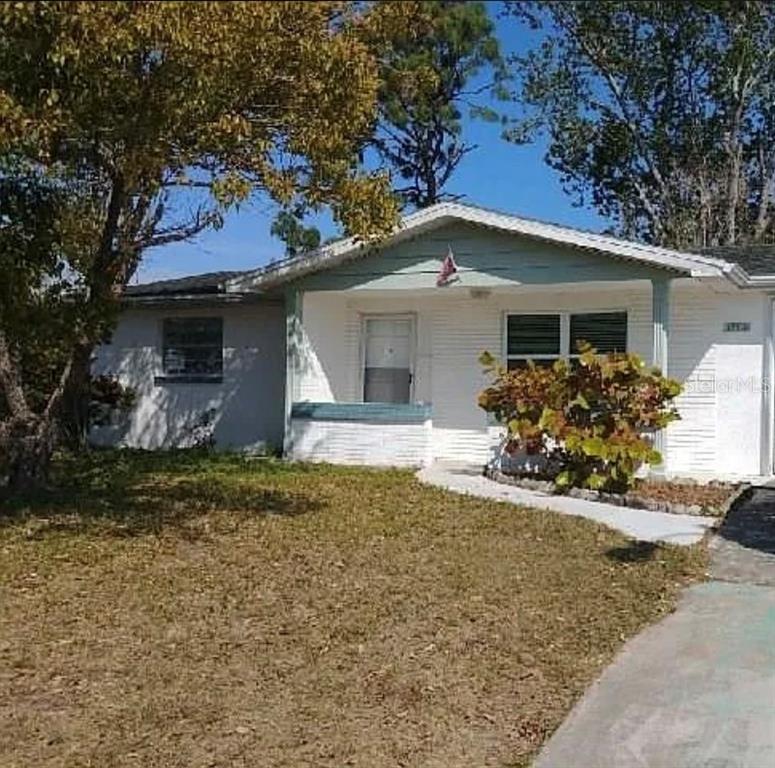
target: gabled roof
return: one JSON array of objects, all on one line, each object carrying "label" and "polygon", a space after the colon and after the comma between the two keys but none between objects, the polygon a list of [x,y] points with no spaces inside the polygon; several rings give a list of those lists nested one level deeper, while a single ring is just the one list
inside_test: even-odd
[{"label": "gabled roof", "polygon": [[[406,216],[393,234],[376,244],[379,249],[392,245],[448,223],[460,221],[550,242],[592,250],[618,258],[659,267],[693,277],[717,277],[741,271],[735,264],[703,254],[691,254],[624,240],[610,236],[534,220],[461,203],[449,202],[434,205]],[[241,291],[272,288],[305,275],[334,267],[346,261],[364,257],[374,252],[375,244],[347,237],[299,257],[278,262],[263,268],[239,275],[228,281],[227,290]]]},{"label": "gabled roof", "polygon": [[342,239],[296,258],[282,260],[256,270],[215,272],[127,287],[126,298],[132,302],[219,297],[223,300],[240,296],[245,300],[258,292],[271,297],[285,283],[308,274],[332,268],[347,261],[367,257],[377,249],[389,246],[452,222],[459,221],[534,238],[539,240],[587,249],[616,258],[663,268],[682,275],[694,277],[726,277],[740,287],[775,289],[775,246],[741,246],[707,249],[698,253],[686,253],[625,240],[611,236],[530,219],[461,203],[441,203],[406,216],[391,236],[378,242],[365,242],[352,238]]}]

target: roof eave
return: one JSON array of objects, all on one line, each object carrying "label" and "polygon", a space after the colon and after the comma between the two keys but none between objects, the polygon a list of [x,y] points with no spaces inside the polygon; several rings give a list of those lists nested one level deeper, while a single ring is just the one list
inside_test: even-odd
[{"label": "roof eave", "polygon": [[743,282],[737,283],[743,288],[765,290],[775,290],[775,275],[749,275],[742,270],[744,276]]},{"label": "roof eave", "polygon": [[250,291],[224,293],[220,292],[216,293],[164,293],[137,295],[124,295],[121,302],[125,307],[184,306],[217,306],[280,300],[282,297],[268,296],[264,292]]},{"label": "roof eave", "polygon": [[723,270],[723,277],[730,281],[737,287],[743,289],[768,290],[775,290],[775,275],[750,275],[744,268],[738,264],[733,262],[727,262],[727,268]]}]

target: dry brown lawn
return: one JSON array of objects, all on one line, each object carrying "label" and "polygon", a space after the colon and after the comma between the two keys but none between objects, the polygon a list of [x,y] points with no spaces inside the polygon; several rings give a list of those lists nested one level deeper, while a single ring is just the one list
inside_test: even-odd
[{"label": "dry brown lawn", "polygon": [[628,637],[672,608],[678,589],[704,572],[704,550],[636,546],[617,534],[586,521],[463,497],[421,486],[406,472],[306,466],[191,453],[163,455],[107,452],[60,464],[60,492],[29,504],[7,503],[0,518],[0,763],[4,768],[269,766],[464,767],[524,765],[575,700]]}]

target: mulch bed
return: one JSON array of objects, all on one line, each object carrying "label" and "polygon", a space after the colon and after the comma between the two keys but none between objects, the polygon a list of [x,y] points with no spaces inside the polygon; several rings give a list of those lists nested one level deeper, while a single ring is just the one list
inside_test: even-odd
[{"label": "mulch bed", "polygon": [[686,506],[688,513],[712,516],[724,516],[731,505],[748,486],[746,484],[717,482],[701,483],[681,482],[649,479],[638,481],[632,493],[637,497],[658,502],[665,502],[673,508],[678,505]]},{"label": "mulch bed", "polygon": [[484,475],[495,481],[545,493],[569,495],[573,497],[641,509],[677,514],[686,514],[716,517],[723,517],[732,505],[749,486],[741,483],[729,483],[713,481],[706,483],[695,482],[690,480],[639,479],[632,490],[624,494],[609,493],[584,489],[560,489],[549,479],[538,479],[534,476],[522,476],[487,467]]}]

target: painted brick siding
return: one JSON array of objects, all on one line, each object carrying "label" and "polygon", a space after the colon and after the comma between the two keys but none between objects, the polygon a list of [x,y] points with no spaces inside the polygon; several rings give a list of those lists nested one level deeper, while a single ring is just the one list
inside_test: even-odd
[{"label": "painted brick siding", "polygon": [[431,448],[432,434],[430,421],[418,424],[361,423],[302,419],[293,419],[291,423],[291,435],[292,455],[294,459],[342,464],[414,467],[428,465],[432,458]]}]

